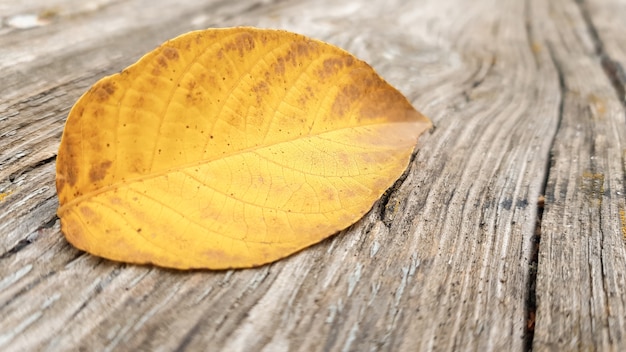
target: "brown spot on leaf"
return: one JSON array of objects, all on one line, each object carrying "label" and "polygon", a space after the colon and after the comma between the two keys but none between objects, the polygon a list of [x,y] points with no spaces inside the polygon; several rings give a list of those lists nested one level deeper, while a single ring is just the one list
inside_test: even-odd
[{"label": "brown spot on leaf", "polygon": [[303,42],[298,41],[293,44],[292,45],[292,51],[296,53],[297,53],[298,56],[309,56],[312,50],[317,48],[317,44],[313,41],[309,41]]},{"label": "brown spot on leaf", "polygon": [[163,54],[168,60],[172,60],[172,61],[180,59],[179,58],[179,54],[177,49],[170,47],[165,47],[163,50]]},{"label": "brown spot on leaf", "polygon": [[55,179],[56,185],[57,193],[61,193],[61,192],[65,185],[65,176],[61,174],[59,174],[58,176],[57,174],[56,181]]},{"label": "brown spot on leaf", "polygon": [[247,33],[243,33],[238,35],[235,40],[225,45],[226,50],[233,51],[237,51],[240,57],[243,57],[245,53],[254,49],[255,47],[255,42],[254,38],[251,34]]},{"label": "brown spot on leaf", "polygon": [[78,168],[74,147],[80,148],[80,141],[78,144],[71,136],[71,134],[67,134],[64,138],[64,143],[61,144],[61,148],[57,160],[59,172],[58,178],[63,178],[62,186],[67,182],[70,186],[74,186],[76,184],[79,171]]},{"label": "brown spot on leaf", "polygon": [[301,107],[305,108],[307,104],[310,100],[315,99],[315,94],[313,91],[311,86],[307,86],[303,92],[300,95],[298,99],[298,103],[299,103]]},{"label": "brown spot on leaf", "polygon": [[157,62],[161,67],[166,68],[168,67],[168,64],[166,58],[163,56],[158,56],[157,58]]},{"label": "brown spot on leaf", "polygon": [[[364,103],[361,107],[359,120],[364,121],[379,118],[383,118],[389,121],[412,121],[416,118],[421,115],[413,109],[411,105],[401,93],[394,89],[377,89],[375,84],[374,88],[370,88],[368,93],[366,93],[368,99],[364,99]],[[381,80],[380,85],[385,84]]]},{"label": "brown spot on leaf", "polygon": [[285,60],[282,58],[278,58],[276,62],[272,65],[274,70],[274,73],[278,75],[284,75],[285,73]]},{"label": "brown spot on leaf", "polygon": [[321,68],[317,71],[320,78],[324,79],[338,74],[344,67],[352,66],[354,60],[350,57],[347,58],[343,57],[335,57],[333,58],[329,58],[324,61]]},{"label": "brown spot on leaf", "polygon": [[113,95],[116,90],[115,86],[112,82],[108,81],[107,81],[103,83],[104,84],[94,86],[94,88],[93,93],[95,97],[99,102],[103,102],[109,99],[110,96]]},{"label": "brown spot on leaf", "polygon": [[89,177],[92,182],[96,182],[101,180],[106,176],[106,172],[110,167],[113,163],[110,161],[105,161],[91,167],[89,174]]},{"label": "brown spot on leaf", "polygon": [[187,83],[187,87],[188,91],[186,95],[187,102],[191,105],[198,105],[204,100],[203,91],[202,89],[198,87],[197,81],[193,80],[192,80]]},{"label": "brown spot on leaf", "polygon": [[343,117],[350,109],[353,102],[358,101],[362,94],[362,89],[360,85],[351,84],[343,87],[336,97],[334,102],[332,106],[332,110],[333,114]]},{"label": "brown spot on leaf", "polygon": [[82,214],[83,219],[87,222],[93,222],[99,220],[99,215],[95,213],[92,209],[87,206],[81,206],[79,209],[81,214]]},{"label": "brown spot on leaf", "polygon": [[[306,58],[302,58],[299,56],[308,54],[308,47],[303,43],[292,43],[290,49],[286,51],[285,55],[277,57],[275,61],[272,65],[273,72],[277,75],[284,76],[286,71],[288,71],[292,68],[297,67],[299,63],[299,60],[306,60]],[[286,67],[289,66],[289,68]]]},{"label": "brown spot on leaf", "polygon": [[267,82],[263,81],[262,81],[255,85],[252,89],[252,91],[256,93],[256,99],[258,104],[260,105],[263,99],[263,96],[269,94],[269,88]]},{"label": "brown spot on leaf", "polygon": [[93,117],[98,118],[99,118],[105,115],[105,114],[104,110],[102,106],[96,106],[92,114],[93,114]]}]

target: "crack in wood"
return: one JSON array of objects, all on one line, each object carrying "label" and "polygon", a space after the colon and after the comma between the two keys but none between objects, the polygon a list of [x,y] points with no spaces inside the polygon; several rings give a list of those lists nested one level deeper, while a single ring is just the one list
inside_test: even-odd
[{"label": "crack in wood", "polygon": [[[397,199],[402,199],[402,197],[398,197],[397,194],[399,192],[400,188],[407,178],[411,170],[411,168],[419,151],[418,149],[412,153],[406,169],[400,177],[395,181],[393,185],[384,192],[377,203],[380,205],[380,210],[376,212],[380,214],[380,219],[385,226],[390,229],[401,202]],[[431,135],[435,129],[434,124],[428,132]],[[375,204],[373,208],[377,208]]]},{"label": "crack in wood", "polygon": [[403,173],[394,183],[391,187],[386,190],[380,198],[378,202],[380,204],[378,213],[380,214],[380,218],[382,222],[388,229],[391,228],[392,223],[395,218],[395,214],[400,206],[400,202],[396,196],[401,186],[407,178],[414,156],[413,154],[407,168]]},{"label": "crack in wood", "polygon": [[7,178],[11,183],[15,182],[20,176],[30,171],[43,166],[51,162],[55,162],[56,160],[56,155],[40,160],[36,161],[34,164],[26,165],[20,169],[9,175]]},{"label": "crack in wood", "polygon": [[[532,351],[535,334],[535,323],[537,306],[536,297],[537,278],[539,250],[541,239],[541,228],[544,208],[545,196],[549,178],[552,161],[552,152],[563,114],[563,92],[564,86],[563,75],[560,69],[557,68],[559,82],[560,96],[557,128],[553,136],[551,136],[550,146],[548,150],[549,155],[546,159],[546,163],[543,169],[544,175],[539,194],[540,194],[536,204],[537,208],[535,224],[535,232],[531,239],[530,251],[531,255],[528,266],[528,277],[526,297],[524,308],[526,323],[524,334],[524,342],[523,347],[525,351]],[[540,63],[537,50],[537,41],[533,32],[530,0],[526,0],[524,6],[525,28],[528,43],[536,68],[540,67]],[[550,58],[556,67],[556,61],[552,52],[550,50]]]},{"label": "crack in wood", "polygon": [[39,236],[39,232],[45,229],[48,229],[53,227],[58,219],[55,213],[55,215],[45,222],[34,231],[19,241],[12,247],[7,251],[1,254],[0,255],[0,260],[8,258],[15,254],[16,254],[33,243],[36,242]]},{"label": "crack in wood", "polygon": [[554,153],[553,153],[558,132],[561,128],[564,112],[564,104],[566,88],[563,69],[557,59],[553,47],[548,44],[548,50],[550,58],[558,75],[559,85],[559,96],[558,119],[556,128],[554,134],[551,138],[549,153],[544,170],[544,176],[537,205],[536,226],[531,249],[532,257],[530,262],[528,276],[529,274],[528,293],[526,307],[527,327],[526,325],[525,348],[526,351],[532,351],[534,340],[534,333],[537,305],[536,299],[537,279],[537,275],[539,268],[539,253],[541,241],[543,218],[546,200],[550,202],[554,202],[554,193],[550,195],[547,192],[549,188],[554,192],[555,187],[549,187],[550,179],[550,171],[553,167],[554,159]]},{"label": "crack in wood", "polygon": [[[546,163],[543,169],[544,175],[538,199],[536,204],[537,208],[535,233],[532,238],[531,249],[531,257],[528,269],[528,275],[527,296],[525,310],[527,324],[524,339],[524,349],[531,352],[534,341],[534,334],[537,304],[536,300],[537,276],[539,265],[539,251],[541,243],[542,223],[544,213],[546,197],[550,201],[554,201],[554,194],[548,196],[547,192],[554,160],[554,154],[553,152],[558,132],[561,128],[564,112],[564,99],[566,88],[563,69],[556,58],[553,47],[547,44],[550,59],[558,75],[559,87],[559,96],[558,119],[554,134],[551,137],[548,157],[546,159]],[[534,48],[536,44],[530,21],[530,2],[527,0],[525,8],[525,15],[527,19],[526,29],[533,58],[538,66],[537,54]],[[554,187],[550,188],[554,191]]]},{"label": "crack in wood", "polygon": [[15,245],[7,251],[4,253],[0,254],[0,260],[6,259],[22,250],[23,249],[34,242],[34,241],[27,237],[27,238],[21,240]]}]

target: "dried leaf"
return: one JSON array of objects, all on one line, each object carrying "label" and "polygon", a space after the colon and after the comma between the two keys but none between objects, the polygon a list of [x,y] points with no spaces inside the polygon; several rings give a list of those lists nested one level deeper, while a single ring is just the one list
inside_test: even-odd
[{"label": "dried leaf", "polygon": [[68,116],[57,160],[57,189],[60,201],[59,215],[64,235],[74,246],[93,254],[118,261],[153,264],[166,267],[223,269],[256,266],[280,259],[313,244],[356,222],[400,175],[406,167],[418,136],[431,126],[429,120],[416,111],[400,93],[378,76],[370,66],[337,47],[290,32],[247,28],[229,28],[191,32],[167,42],[120,73],[100,80],[79,99]]}]

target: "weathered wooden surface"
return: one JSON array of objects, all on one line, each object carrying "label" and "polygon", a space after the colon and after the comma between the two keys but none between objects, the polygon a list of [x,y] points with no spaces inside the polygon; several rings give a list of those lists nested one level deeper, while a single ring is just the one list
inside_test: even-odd
[{"label": "weathered wooden surface", "polygon": [[[552,162],[547,182],[545,210],[542,217],[537,282],[537,318],[533,347],[537,350],[624,350],[626,345],[626,269],[626,255],[624,244],[626,237],[625,190],[626,125],[623,68],[626,64],[626,55],[618,50],[626,43],[624,38],[626,7],[625,2],[595,0],[579,3],[562,0],[549,2],[535,1],[539,5],[533,15],[540,18],[550,13],[551,23],[544,28],[546,40],[561,81],[560,123],[552,148]],[[576,27],[577,35],[571,32]]]},{"label": "weathered wooden surface", "polygon": [[[622,236],[626,233],[624,90],[626,6],[616,0],[497,1],[491,0],[357,1],[353,0],[233,1],[227,0],[171,2],[150,0],[48,1],[19,2],[0,0],[0,175],[0,247],[0,350],[167,350],[178,349],[269,350],[523,350],[626,349],[626,254]],[[220,272],[182,272],[113,263],[76,251],[62,237],[55,214],[54,161],[67,111],[81,94],[100,77],[117,72],[165,40],[192,29],[237,25],[284,28],[337,44],[372,64],[385,78],[405,93],[438,127],[422,138],[407,175],[358,223],[337,236],[282,261],[258,269]],[[30,29],[15,29],[14,14],[39,13],[49,17],[48,25]]]}]

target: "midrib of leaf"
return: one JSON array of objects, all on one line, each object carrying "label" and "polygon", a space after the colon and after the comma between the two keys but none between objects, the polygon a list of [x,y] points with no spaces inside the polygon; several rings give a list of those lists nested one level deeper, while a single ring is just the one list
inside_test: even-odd
[{"label": "midrib of leaf", "polygon": [[173,167],[143,175],[140,175],[126,179],[118,180],[110,185],[105,186],[93,191],[75,198],[58,208],[58,216],[62,217],[67,210],[75,205],[80,203],[84,200],[109,191],[120,188],[128,184],[151,179],[157,178],[182,169],[189,168],[210,163],[216,160],[224,159],[241,154],[252,153],[260,149],[276,146],[285,143],[290,143],[296,140],[315,137],[320,137],[327,133],[380,125],[396,124],[410,126],[424,124],[425,126],[415,138],[416,142],[420,134],[428,128],[429,123],[420,121],[409,122],[391,121],[380,122],[347,127],[337,129],[330,131],[324,131],[320,133],[309,135],[296,137],[273,144],[261,145],[250,147],[222,155],[218,158],[210,159],[203,159],[192,163],[180,164]]}]

